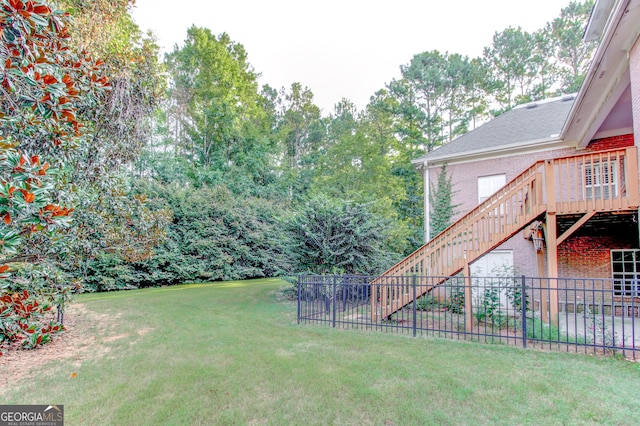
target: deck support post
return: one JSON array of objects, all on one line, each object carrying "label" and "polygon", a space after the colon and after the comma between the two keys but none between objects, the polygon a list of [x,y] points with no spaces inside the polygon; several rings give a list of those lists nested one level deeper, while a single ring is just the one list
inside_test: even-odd
[{"label": "deck support post", "polygon": [[547,303],[548,297],[548,290],[547,292],[548,283],[544,259],[544,252],[541,250],[536,253],[537,260],[538,274],[540,278],[539,286],[540,288],[540,309],[541,319],[544,323],[548,323],[548,307]]},{"label": "deck support post", "polygon": [[465,315],[465,331],[469,333],[473,331],[473,317],[472,294],[472,283],[471,278],[470,267],[469,263],[465,259],[465,263],[463,271],[464,279],[464,293]]},{"label": "deck support post", "polygon": [[[545,191],[547,206],[545,233],[546,246],[547,250],[547,277],[549,292],[549,305],[550,323],[554,326],[558,327],[558,294],[557,287],[558,283],[557,236],[557,218],[556,214],[557,210],[555,171],[554,165],[552,160],[547,160],[545,164]],[[542,304],[546,304],[546,300],[544,300]]]},{"label": "deck support post", "polygon": [[555,214],[547,213],[545,232],[546,230],[547,258],[547,277],[549,292],[549,313],[551,325],[558,327],[558,282],[557,229],[557,218]]}]

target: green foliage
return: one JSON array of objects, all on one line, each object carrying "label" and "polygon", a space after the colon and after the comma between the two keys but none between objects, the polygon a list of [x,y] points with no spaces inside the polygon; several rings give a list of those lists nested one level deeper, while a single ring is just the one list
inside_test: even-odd
[{"label": "green foliage", "polygon": [[500,316],[500,307],[501,307],[499,295],[499,288],[491,286],[484,289],[482,296],[477,299],[474,304],[474,316],[478,322],[484,321],[488,319],[493,321],[495,318]]},{"label": "green foliage", "polygon": [[449,311],[456,314],[460,314],[464,313],[465,307],[465,292],[464,287],[460,286],[455,287],[451,288],[447,301],[447,307]]},{"label": "green foliage", "polygon": [[87,291],[108,291],[134,289],[140,285],[139,281],[142,277],[137,274],[132,264],[124,261],[120,255],[113,253],[106,253],[102,252],[95,257],[87,260],[86,264],[83,269],[84,273],[82,280],[83,289]]},{"label": "green foliage", "polygon": [[175,138],[173,142],[178,150],[198,165],[212,166],[224,170],[234,164],[242,164],[252,153],[260,132],[268,129],[268,117],[262,105],[262,100],[258,93],[257,76],[247,60],[247,53],[242,45],[231,40],[225,32],[215,37],[209,29],[192,26],[188,31],[184,45],[167,55],[165,60],[171,79],[170,94],[172,101],[170,112],[174,121]]},{"label": "green foliage", "polygon": [[530,317],[532,318],[527,318],[527,338],[534,339],[557,341],[561,338],[561,334],[558,328],[535,317]]},{"label": "green foliage", "polygon": [[464,287],[455,287],[450,291],[448,300],[447,301],[447,308],[451,312],[455,314],[460,314],[464,313]]},{"label": "green foliage", "polygon": [[320,110],[313,102],[313,93],[307,88],[297,82],[292,84],[291,89],[286,93],[283,89],[280,94],[280,119],[277,130],[284,145],[284,151],[290,170],[304,168],[310,158],[315,152],[324,135],[324,130]]},{"label": "green foliage", "polygon": [[54,334],[63,330],[62,325],[47,319],[45,314],[52,309],[51,304],[43,303],[41,299],[31,294],[26,290],[17,292],[3,293],[0,299],[0,355],[2,355],[3,347],[10,345],[17,345],[26,349],[31,349],[49,342]]},{"label": "green foliage", "polygon": [[523,295],[521,282],[516,277],[517,273],[512,265],[503,265],[492,268],[488,277],[483,278],[482,285],[484,285],[484,289],[482,293],[474,302],[474,316],[477,321],[491,321],[492,325],[500,327],[504,325],[509,325],[510,321],[509,317],[505,312],[507,307],[502,304],[500,300],[501,293],[505,296],[509,303],[510,307],[519,314],[523,308],[522,304],[525,303],[527,312],[529,309],[529,298],[527,293]]},{"label": "green foliage", "polygon": [[374,274],[384,271],[395,259],[385,246],[387,234],[387,220],[373,214],[370,205],[330,199],[325,196],[317,196],[312,198],[299,208],[285,224],[290,235],[290,243],[288,249],[296,267],[296,272],[333,273],[345,273]]},{"label": "green foliage", "polygon": [[567,7],[561,10],[561,15],[545,25],[544,32],[549,39],[549,44],[554,54],[553,55],[557,62],[552,65],[560,83],[559,93],[572,93],[578,91],[586,74],[595,46],[597,42],[593,41],[587,42],[583,41],[584,29],[593,7],[594,0],[587,0],[583,2],[571,1]]},{"label": "green foliage", "polygon": [[283,276],[279,278],[291,285],[286,287],[281,290],[281,294],[285,299],[295,301],[298,297],[298,285],[299,285],[297,276]]},{"label": "green foliage", "polygon": [[[616,346],[624,345],[624,339],[604,320],[604,315],[596,313],[591,307],[587,306],[584,312],[588,333],[585,337],[588,343],[592,343],[610,348]],[[615,354],[615,350],[611,349],[607,349],[608,352]]]},{"label": "green foliage", "polygon": [[574,1],[561,10],[560,16],[550,22],[542,29],[531,33],[518,28],[509,27],[494,34],[491,46],[485,47],[482,57],[472,59],[453,53],[442,53],[436,50],[416,54],[407,65],[401,65],[402,79],[392,81],[386,86],[395,101],[394,109],[397,133],[404,142],[423,147],[428,152],[464,133],[489,118],[489,112],[497,115],[519,104],[559,94],[576,92],[582,82],[595,46],[594,42],[584,43],[581,38],[593,4],[593,0],[588,0],[582,3]]},{"label": "green foliage", "polygon": [[[513,284],[506,287],[506,295],[511,305],[514,309],[519,311],[522,309],[523,299],[522,288],[520,284],[514,279],[512,282]],[[525,310],[527,311],[531,310],[530,309],[529,295],[526,292],[524,296]]]},{"label": "green foliage", "polygon": [[519,273],[513,265],[502,264],[504,265],[494,267],[490,272],[491,279],[490,284],[504,290],[511,307],[520,312],[523,306],[522,305],[524,302],[526,311],[530,310],[529,294],[525,292],[524,296],[521,280],[518,277]]},{"label": "green foliage", "polygon": [[[330,141],[317,157],[314,179],[311,186],[313,193],[322,193],[331,198],[347,199],[360,203],[371,203],[372,212],[389,220],[389,231],[393,236],[393,251],[402,253],[408,250],[407,241],[411,234],[411,223],[417,217],[422,217],[419,211],[414,215],[401,216],[401,206],[407,206],[407,190],[413,190],[412,186],[407,185],[407,180],[414,178],[419,180],[408,158],[397,154],[398,144],[392,135],[380,134],[375,120],[383,117],[381,111],[371,108],[358,119],[359,115],[354,105],[347,100],[343,100],[336,106],[335,113],[330,118],[328,128]],[[400,168],[407,169],[407,176],[400,176],[396,171]]]},{"label": "green foliage", "polygon": [[61,284],[49,259],[57,253],[55,242],[70,228],[72,208],[62,206],[72,199],[73,186],[62,177],[64,164],[70,157],[74,149],[86,143],[94,134],[84,115],[105,100],[111,87],[100,61],[92,59],[85,51],[78,55],[71,49],[66,14],[42,2],[22,2],[1,0],[0,5],[0,22],[5,30],[0,41],[0,60],[5,70],[0,93],[0,182],[0,238],[3,242],[0,249],[0,291],[3,341],[20,341],[23,347],[32,348],[50,340],[51,333],[58,331],[60,326],[44,320],[44,315],[50,308],[47,299],[64,307],[69,295],[68,286]]},{"label": "green foliage", "polygon": [[522,30],[520,27],[516,28],[509,27],[503,31],[494,33],[492,46],[484,49],[483,59],[486,65],[492,72],[489,85],[492,89],[493,97],[499,108],[496,113],[508,110],[520,103],[532,101],[530,94],[537,74],[535,67],[537,63],[534,59],[534,38],[532,34]]},{"label": "green foliage", "polygon": [[262,277],[281,275],[291,267],[284,250],[285,244],[282,225],[278,218],[278,208],[272,203],[263,199],[247,197],[236,197],[225,187],[180,188],[173,185],[150,184],[144,189],[150,198],[149,203],[155,208],[170,209],[173,218],[166,230],[166,240],[155,249],[154,257],[128,264],[113,256],[98,258],[91,266],[91,289],[141,287],[172,284],[181,282],[208,281]]},{"label": "green foliage", "polygon": [[452,204],[453,187],[452,182],[452,176],[447,174],[447,166],[445,162],[442,167],[438,175],[437,186],[431,187],[430,196],[430,203],[432,207],[431,224],[431,235],[432,237],[438,234],[448,227],[451,223],[452,217],[456,214],[455,210],[457,206]]},{"label": "green foliage", "polygon": [[[279,232],[285,228],[291,230],[292,240],[281,235],[269,241],[283,252],[281,265],[292,265],[293,270],[321,272],[382,269],[396,253],[407,254],[423,243],[423,182],[410,161],[487,120],[491,110],[501,110],[527,100],[547,96],[560,88],[559,68],[566,69],[573,46],[574,25],[585,21],[582,6],[573,4],[561,13],[569,27],[563,34],[559,25],[554,27],[560,41],[551,41],[553,31],[526,32],[514,27],[497,33],[483,58],[469,58],[454,53],[431,51],[417,54],[402,69],[402,77],[376,92],[363,112],[347,99],[341,100],[327,117],[323,117],[309,88],[298,82],[286,88],[257,87],[257,72],[250,66],[245,48],[224,33],[216,36],[206,28],[190,27],[184,45],[176,48],[164,59],[170,79],[168,97],[155,117],[156,135],[135,168],[138,178],[155,180],[167,188],[184,187],[192,191],[184,200],[195,198],[198,191],[230,191],[234,198],[230,212],[237,208],[252,212],[257,199],[273,213],[265,220]],[[178,225],[191,229],[182,216],[198,223],[198,215],[188,215],[173,192],[144,189],[155,200],[150,212],[174,212],[174,222],[166,228],[167,240],[156,252],[156,260],[144,260],[133,266],[114,264],[116,255],[96,257],[85,270],[103,277],[118,288],[139,283],[161,283],[233,276],[228,266],[244,256],[213,248],[229,245],[224,228],[235,221],[223,221],[216,234],[181,230]],[[350,235],[335,217],[349,216],[346,205],[367,205],[364,224],[351,233],[365,236],[372,222],[386,222],[373,247],[356,249],[353,255],[347,255]],[[436,188],[432,188],[432,231],[436,234],[449,225],[457,207],[451,204],[451,177],[443,170]],[[264,266],[244,266],[239,277],[275,273]],[[221,208],[216,201],[202,200],[206,216]],[[307,211],[309,202],[324,197],[314,215]],[[327,215],[322,226],[316,225],[326,210],[335,212],[338,216]],[[248,235],[254,235],[260,245],[262,234],[248,232],[244,245],[250,245]],[[109,271],[131,268],[133,272],[110,275]],[[514,305],[522,304],[516,291],[510,296]],[[195,253],[195,247],[208,254],[201,259]],[[364,262],[360,250],[375,259]],[[224,260],[217,263],[206,260],[208,255]],[[380,252],[390,253],[380,262]],[[286,218],[275,225],[277,215]],[[128,2],[118,0],[120,9]],[[218,239],[210,244],[203,239]],[[319,235],[333,235],[325,240]],[[576,80],[583,70],[574,73]]]},{"label": "green foliage", "polygon": [[416,305],[416,310],[423,311],[431,311],[436,309],[440,306],[437,300],[433,296],[429,295],[425,295],[417,299],[415,303]]},{"label": "green foliage", "polygon": [[467,123],[480,111],[475,108],[467,108],[468,103],[477,102],[476,90],[483,83],[478,79],[484,75],[475,70],[479,63],[457,54],[441,53],[435,50],[415,55],[409,64],[401,67],[403,80],[390,83],[389,88],[399,99],[397,113],[406,124],[400,133],[419,143],[428,152],[467,131]]},{"label": "green foliage", "polygon": [[[145,208],[143,199],[134,197],[123,175],[144,144],[149,114],[154,108],[158,82],[157,46],[142,37],[128,14],[129,1],[108,2],[99,0],[92,2],[65,0],[56,3],[72,8],[75,19],[43,2],[1,1],[0,22],[5,30],[0,41],[0,60],[5,70],[0,95],[0,237],[5,242],[0,249],[0,342],[31,349],[49,341],[54,333],[60,331],[63,312],[74,291],[79,289],[86,264],[94,257],[116,251],[126,260],[148,257],[152,246],[161,238],[166,215]],[[51,306],[58,308],[57,321],[52,320]],[[103,60],[92,59],[96,52]]]},{"label": "green foliage", "polygon": [[[129,105],[139,105],[140,116],[90,115],[96,128],[109,129],[96,137],[102,154],[96,155],[89,145],[61,170],[67,182],[78,182],[76,193],[64,199],[78,208],[76,216],[82,226],[67,231],[76,246],[57,250],[69,258],[65,269],[84,281],[90,289],[115,289],[200,280],[275,275],[289,270],[338,272],[382,270],[398,252],[406,254],[422,244],[423,184],[411,160],[458,136],[487,118],[490,110],[545,96],[559,87],[558,66],[567,69],[575,27],[584,17],[582,6],[573,4],[561,13],[570,28],[563,34],[558,24],[554,28],[561,40],[554,44],[549,39],[553,31],[529,33],[511,27],[497,34],[484,59],[434,51],[417,54],[402,70],[402,77],[376,93],[363,112],[343,98],[328,117],[323,117],[310,89],[297,82],[286,88],[257,87],[258,74],[249,63],[245,48],[225,34],[215,35],[206,28],[190,27],[184,44],[164,58],[169,80],[167,97],[154,117],[154,138],[148,136],[149,120],[161,86],[157,64],[140,58],[154,58],[157,50],[152,39],[142,39],[124,12],[132,5],[129,0],[87,2],[65,0],[81,17],[73,29],[95,49],[108,57],[109,70],[129,62],[139,64],[115,79],[110,102],[131,93]],[[451,204],[451,178],[443,170],[432,196],[434,234],[447,227],[456,211]],[[105,38],[83,13],[104,10]],[[514,306],[523,303],[515,288],[508,296]],[[128,175],[133,161],[140,188]],[[118,111],[121,104],[113,102],[103,112]],[[309,203],[316,203],[317,212],[310,212]],[[114,139],[125,141],[111,145],[104,142]],[[542,54],[552,49],[554,57]]]}]

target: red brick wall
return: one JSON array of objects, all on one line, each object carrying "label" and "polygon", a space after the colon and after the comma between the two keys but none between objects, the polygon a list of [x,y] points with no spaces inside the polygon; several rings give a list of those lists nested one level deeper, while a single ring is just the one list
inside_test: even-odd
[{"label": "red brick wall", "polygon": [[623,148],[635,145],[634,144],[634,136],[631,132],[630,134],[628,134],[604,138],[599,139],[595,139],[590,142],[586,148],[586,150],[591,151],[599,151],[606,150]]},{"label": "red brick wall", "polygon": [[610,253],[610,248],[632,248],[630,247],[615,247],[620,244],[612,238],[582,236],[569,239],[558,247],[558,272],[560,277],[585,278],[611,278]]},{"label": "red brick wall", "polygon": [[630,215],[625,224],[611,225],[598,231],[578,230],[578,234],[569,238],[558,247],[558,273],[560,277],[573,278],[611,278],[612,274],[611,270],[610,249],[630,249],[637,248],[637,235],[636,224]]}]

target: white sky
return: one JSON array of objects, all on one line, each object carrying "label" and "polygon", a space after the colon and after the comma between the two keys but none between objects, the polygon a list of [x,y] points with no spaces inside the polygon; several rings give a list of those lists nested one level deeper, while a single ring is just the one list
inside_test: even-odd
[{"label": "white sky", "polygon": [[279,89],[298,82],[312,90],[315,102],[323,111],[323,116],[333,112],[333,106],[344,97],[350,100],[360,109],[364,108],[373,94],[391,80],[400,76],[399,65],[407,64],[415,54],[433,50],[467,55],[471,57],[481,56],[483,47],[491,45],[493,34],[510,26],[519,26],[528,31],[535,31],[557,16],[571,0],[421,0],[325,0],[321,1],[289,0],[137,0],[132,15],[143,31],[150,29],[155,33],[163,51],[171,51],[175,45],[182,45],[190,25],[209,28],[214,34],[227,33],[233,41],[244,45],[250,63],[261,76],[258,82]]}]

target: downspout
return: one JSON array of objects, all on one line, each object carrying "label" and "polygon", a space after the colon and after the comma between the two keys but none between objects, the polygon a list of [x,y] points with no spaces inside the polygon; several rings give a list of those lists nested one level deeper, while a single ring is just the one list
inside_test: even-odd
[{"label": "downspout", "polygon": [[429,203],[430,195],[429,175],[428,166],[428,162],[425,160],[423,163],[423,169],[424,191],[424,242],[427,243],[430,239],[430,201]]}]

